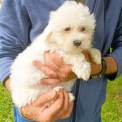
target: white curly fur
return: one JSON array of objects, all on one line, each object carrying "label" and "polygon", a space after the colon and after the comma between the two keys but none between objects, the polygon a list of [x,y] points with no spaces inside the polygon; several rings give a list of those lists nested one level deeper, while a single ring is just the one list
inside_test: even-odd
[{"label": "white curly fur", "polygon": [[[37,96],[45,92],[52,90],[53,88],[58,91],[61,87],[65,88],[68,92],[70,92],[75,82],[75,79],[68,82],[63,82],[54,87],[55,86],[40,84],[41,79],[47,77],[44,73],[37,69],[32,63],[34,60],[38,60],[43,63],[45,63],[44,60],[44,52],[48,50],[54,51],[58,53],[63,57],[64,61],[68,64],[72,64],[72,69],[74,73],[79,77],[77,78],[81,78],[85,81],[89,79],[91,70],[90,65],[86,60],[83,54],[82,53],[83,50],[88,50],[91,55],[92,58],[95,63],[101,63],[101,56],[100,52],[96,49],[90,48],[92,47],[91,42],[95,27],[95,19],[93,14],[90,14],[88,7],[85,6],[80,3],[76,3],[75,1],[66,1],[59,9],[55,11],[50,13],[50,18],[48,26],[45,28],[44,32],[37,37],[30,46],[27,47],[22,53],[18,55],[11,67],[11,76],[10,74],[11,82],[10,84],[12,92],[12,97],[15,104],[20,108],[25,105],[28,104],[33,101],[36,100]],[[82,44],[76,45],[75,46],[74,41],[79,42]],[[71,101],[75,98],[70,94],[68,95],[71,97]]]}]

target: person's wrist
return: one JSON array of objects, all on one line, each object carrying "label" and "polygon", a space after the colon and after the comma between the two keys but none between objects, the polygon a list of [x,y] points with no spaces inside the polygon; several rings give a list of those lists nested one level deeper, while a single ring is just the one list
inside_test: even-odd
[{"label": "person's wrist", "polygon": [[30,119],[24,116],[22,112],[22,108],[18,108],[19,113],[22,118],[28,121],[33,121],[33,119]]},{"label": "person's wrist", "polygon": [[102,69],[102,64],[91,64],[91,76],[95,75],[100,73]]},{"label": "person's wrist", "polygon": [[107,64],[105,60],[103,58],[101,61],[101,71],[100,72],[96,74],[91,76],[91,78],[97,78],[104,77],[104,76],[106,73],[107,68]]},{"label": "person's wrist", "polygon": [[4,82],[5,86],[10,93],[12,92],[10,88],[10,77],[7,77]]}]

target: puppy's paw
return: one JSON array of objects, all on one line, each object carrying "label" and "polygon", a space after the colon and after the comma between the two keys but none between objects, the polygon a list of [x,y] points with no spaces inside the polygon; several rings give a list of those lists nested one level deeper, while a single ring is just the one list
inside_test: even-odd
[{"label": "puppy's paw", "polygon": [[45,74],[43,73],[42,72],[41,79],[45,79],[50,77]]},{"label": "puppy's paw", "polygon": [[[73,94],[72,93],[68,93],[69,97],[69,102],[73,101],[75,98]],[[65,89],[61,86],[56,86],[56,88],[55,86],[53,90],[57,91],[58,93],[61,89]]]},{"label": "puppy's paw", "polygon": [[69,102],[73,102],[71,101],[75,100],[75,98],[73,94],[72,93],[68,93],[69,95]]},{"label": "puppy's paw", "polygon": [[57,86],[52,89],[58,92],[62,89],[64,88],[61,86]]},{"label": "puppy's paw", "polygon": [[72,67],[73,72],[77,75],[78,78],[82,78],[85,82],[86,81],[89,79],[91,71],[91,68],[90,63],[85,61],[86,62],[80,62],[77,66],[76,68],[76,65]]},{"label": "puppy's paw", "polygon": [[89,79],[90,75],[89,74],[85,74],[87,75],[82,76],[82,78],[85,82],[86,81]]},{"label": "puppy's paw", "polygon": [[92,48],[88,50],[89,53],[93,62],[97,64],[101,64],[101,53],[98,49]]}]

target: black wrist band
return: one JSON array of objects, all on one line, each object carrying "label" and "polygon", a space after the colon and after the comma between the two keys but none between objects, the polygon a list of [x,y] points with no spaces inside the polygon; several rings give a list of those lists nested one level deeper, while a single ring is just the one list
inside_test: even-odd
[{"label": "black wrist band", "polygon": [[102,69],[100,73],[96,75],[91,76],[91,78],[99,78],[104,76],[106,72],[107,68],[107,64],[105,60],[103,58],[101,62],[102,66]]}]

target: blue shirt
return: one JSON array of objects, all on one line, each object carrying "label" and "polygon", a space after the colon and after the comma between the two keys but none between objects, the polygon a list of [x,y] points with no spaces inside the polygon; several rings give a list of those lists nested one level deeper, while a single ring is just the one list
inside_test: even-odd
[{"label": "blue shirt", "polygon": [[[117,63],[118,67],[118,72],[115,74],[109,75],[105,77],[96,79],[90,79],[86,82],[81,80],[77,81],[77,82],[73,88],[73,92],[76,97],[75,103],[73,111],[71,115],[68,119],[60,121],[63,122],[95,122],[100,118],[101,107],[105,100],[106,95],[106,91],[107,79],[113,80],[119,76],[122,72],[122,15],[122,0],[111,0],[109,3],[109,0],[88,0],[86,4],[89,8],[91,13],[94,13],[96,18],[97,24],[93,41],[93,46],[98,49],[102,52],[102,56],[110,56],[114,58]],[[49,15],[50,11],[55,10],[62,5],[65,0],[8,0],[4,0],[2,7],[0,11],[0,78],[3,83],[6,78],[10,75],[10,67],[13,61],[19,53],[23,51],[34,39],[37,36],[42,33],[47,24],[49,19]],[[113,48],[113,52],[111,54],[109,50],[110,46]]]}]

